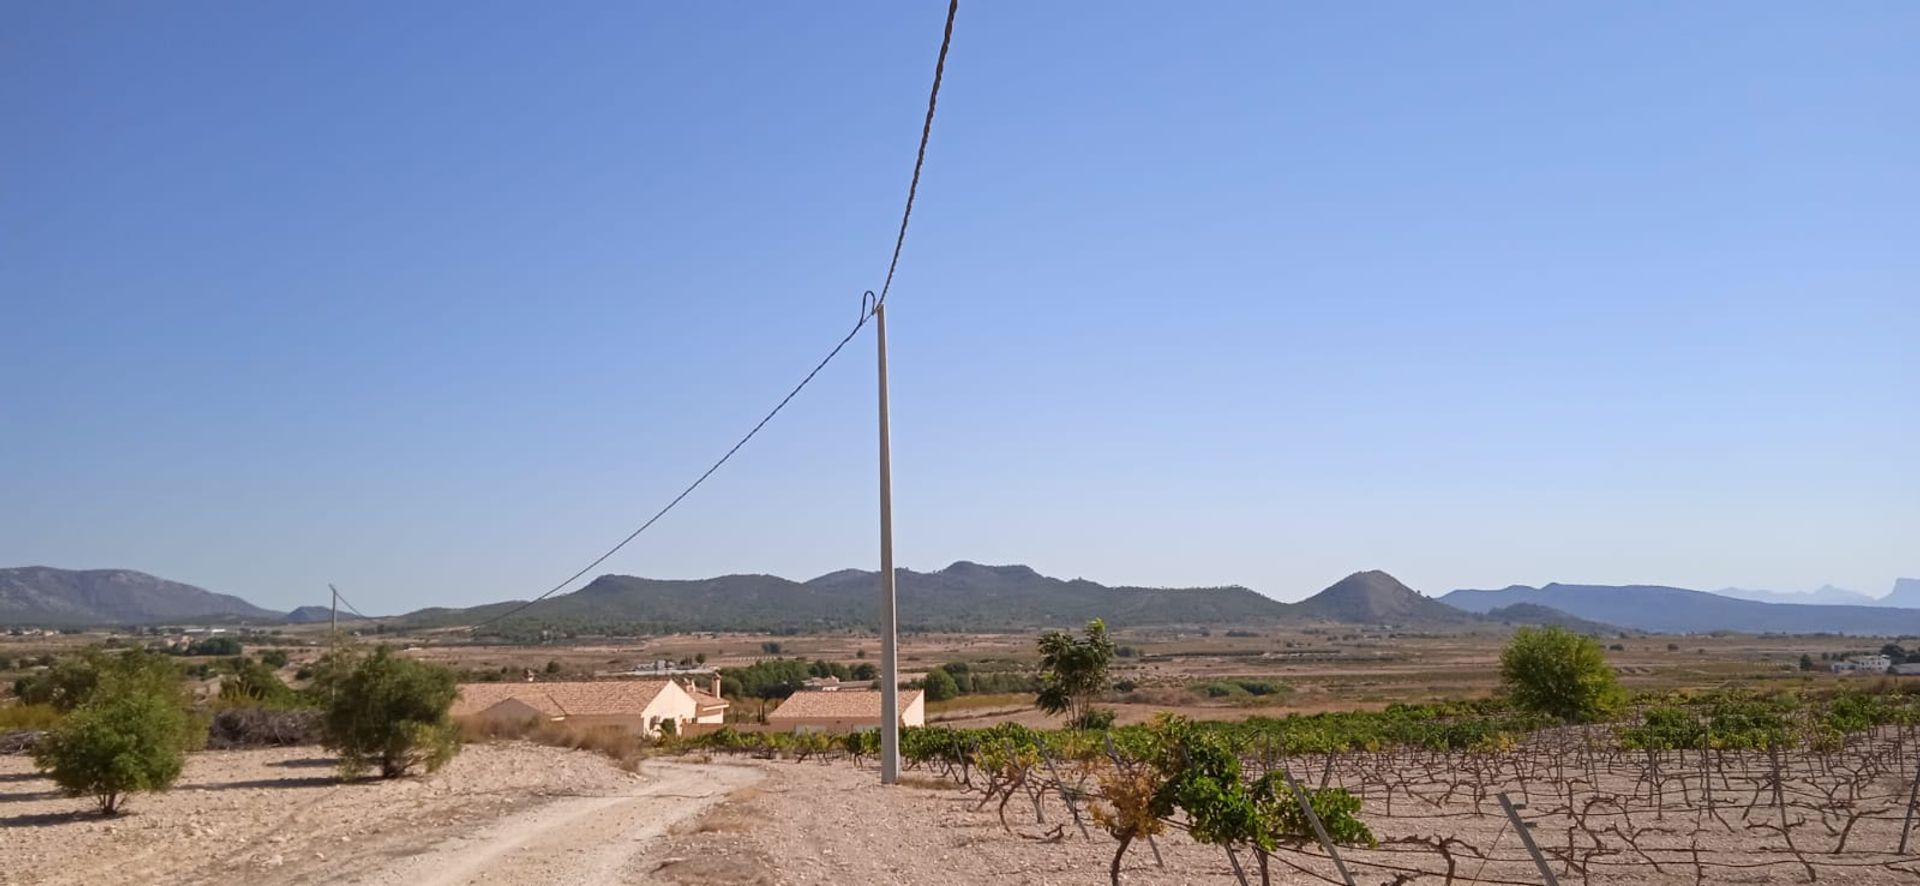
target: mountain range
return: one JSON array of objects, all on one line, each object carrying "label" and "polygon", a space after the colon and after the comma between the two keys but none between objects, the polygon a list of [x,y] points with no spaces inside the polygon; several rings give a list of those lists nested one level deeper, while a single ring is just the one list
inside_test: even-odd
[{"label": "mountain range", "polygon": [[142,572],[120,569],[69,570],[40,566],[0,569],[0,624],[26,624],[56,626],[79,626],[109,624],[149,624],[186,621],[281,621],[285,614],[252,605],[237,596],[215,593],[194,586],[162,579]]},{"label": "mountain range", "polygon": [[1516,604],[1541,604],[1580,618],[1641,630],[1666,633],[1701,633],[1720,631],[1751,633],[1829,633],[1871,635],[1920,634],[1920,610],[1879,606],[1776,603],[1737,599],[1707,592],[1664,586],[1597,586],[1554,583],[1539,587],[1517,585],[1495,590],[1456,590],[1441,597],[1439,601],[1469,612],[1482,613]]},{"label": "mountain range", "polygon": [[[1284,604],[1244,587],[1166,588],[1103,585],[1083,579],[1054,579],[1022,565],[992,566],[962,560],[936,572],[896,571],[903,630],[1012,630],[1077,625],[1098,616],[1117,628],[1156,625],[1267,625],[1319,621],[1421,628],[1491,624],[1560,624],[1589,634],[1633,629],[1685,634],[1714,631],[1887,635],[1920,634],[1920,580],[1902,578],[1878,606],[1763,601],[1674,587],[1553,584],[1451,592],[1437,599],[1418,594],[1383,571],[1358,571],[1304,601]],[[506,623],[520,627],[624,627],[637,632],[716,630],[792,632],[863,628],[876,623],[876,571],[842,570],[802,582],[769,575],[732,575],[692,580],[662,580],[608,574],[577,591],[536,603]],[[325,607],[305,606],[286,614],[258,607],[242,599],[128,570],[68,570],[34,566],[0,570],[0,624],[70,626],[203,622],[314,623],[330,617]],[[511,601],[467,608],[421,610],[393,618],[399,626],[440,627],[476,625],[504,615],[521,604]],[[1831,587],[1819,599],[1848,599]]]}]

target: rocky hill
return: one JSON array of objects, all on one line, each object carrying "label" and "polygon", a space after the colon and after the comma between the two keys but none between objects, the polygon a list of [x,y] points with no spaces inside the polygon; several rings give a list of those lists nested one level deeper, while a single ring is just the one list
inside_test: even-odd
[{"label": "rocky hill", "polygon": [[37,566],[0,569],[0,624],[57,626],[126,625],[198,621],[281,621],[283,614],[252,605],[241,598],[167,580],[137,571],[116,569],[71,570]]},{"label": "rocky hill", "polygon": [[1537,626],[1559,626],[1578,633],[1593,635],[1619,634],[1623,629],[1613,625],[1581,618],[1548,606],[1522,602],[1492,609],[1484,614],[1486,620],[1503,624]]},{"label": "rocky hill", "polygon": [[1472,623],[1478,620],[1472,615],[1416,592],[1383,571],[1372,570],[1354,573],[1315,595],[1290,607],[1292,614],[1302,619],[1314,619],[1338,622],[1406,626],[1440,626]]}]

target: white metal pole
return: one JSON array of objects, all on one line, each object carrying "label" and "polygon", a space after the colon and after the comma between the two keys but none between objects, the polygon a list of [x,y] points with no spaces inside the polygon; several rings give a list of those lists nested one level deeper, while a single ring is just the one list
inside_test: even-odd
[{"label": "white metal pole", "polygon": [[880,525],[881,657],[881,779],[883,784],[896,784],[899,773],[899,733],[896,589],[893,559],[889,410],[886,325],[883,304],[876,304],[874,310],[877,327],[878,365],[878,393]]}]

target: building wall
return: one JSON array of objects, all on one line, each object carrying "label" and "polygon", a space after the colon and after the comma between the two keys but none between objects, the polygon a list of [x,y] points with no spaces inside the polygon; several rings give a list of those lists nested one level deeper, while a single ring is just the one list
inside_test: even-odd
[{"label": "building wall", "polygon": [[674,721],[678,725],[697,721],[698,710],[694,698],[676,683],[669,682],[643,711],[642,727],[649,735],[658,734],[658,723],[668,720]]}]

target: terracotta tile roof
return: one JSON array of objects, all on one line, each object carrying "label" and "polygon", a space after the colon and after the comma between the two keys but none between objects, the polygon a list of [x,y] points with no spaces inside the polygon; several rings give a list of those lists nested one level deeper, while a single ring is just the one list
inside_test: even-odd
[{"label": "terracotta tile roof", "polygon": [[623,680],[584,682],[486,683],[460,684],[458,696],[450,712],[455,717],[474,715],[510,698],[534,708],[551,717],[606,715],[637,715],[643,712],[671,682],[666,680]]},{"label": "terracotta tile roof", "polygon": [[[768,721],[808,719],[861,719],[879,722],[881,714],[881,693],[873,690],[853,690],[842,689],[833,691],[797,691],[766,716]],[[899,709],[903,714],[921,695],[923,690],[900,690],[899,695]]]},{"label": "terracotta tile roof", "polygon": [[689,693],[694,699],[698,708],[704,713],[710,712],[715,709],[723,709],[730,706],[730,702],[697,689],[687,689]]}]

